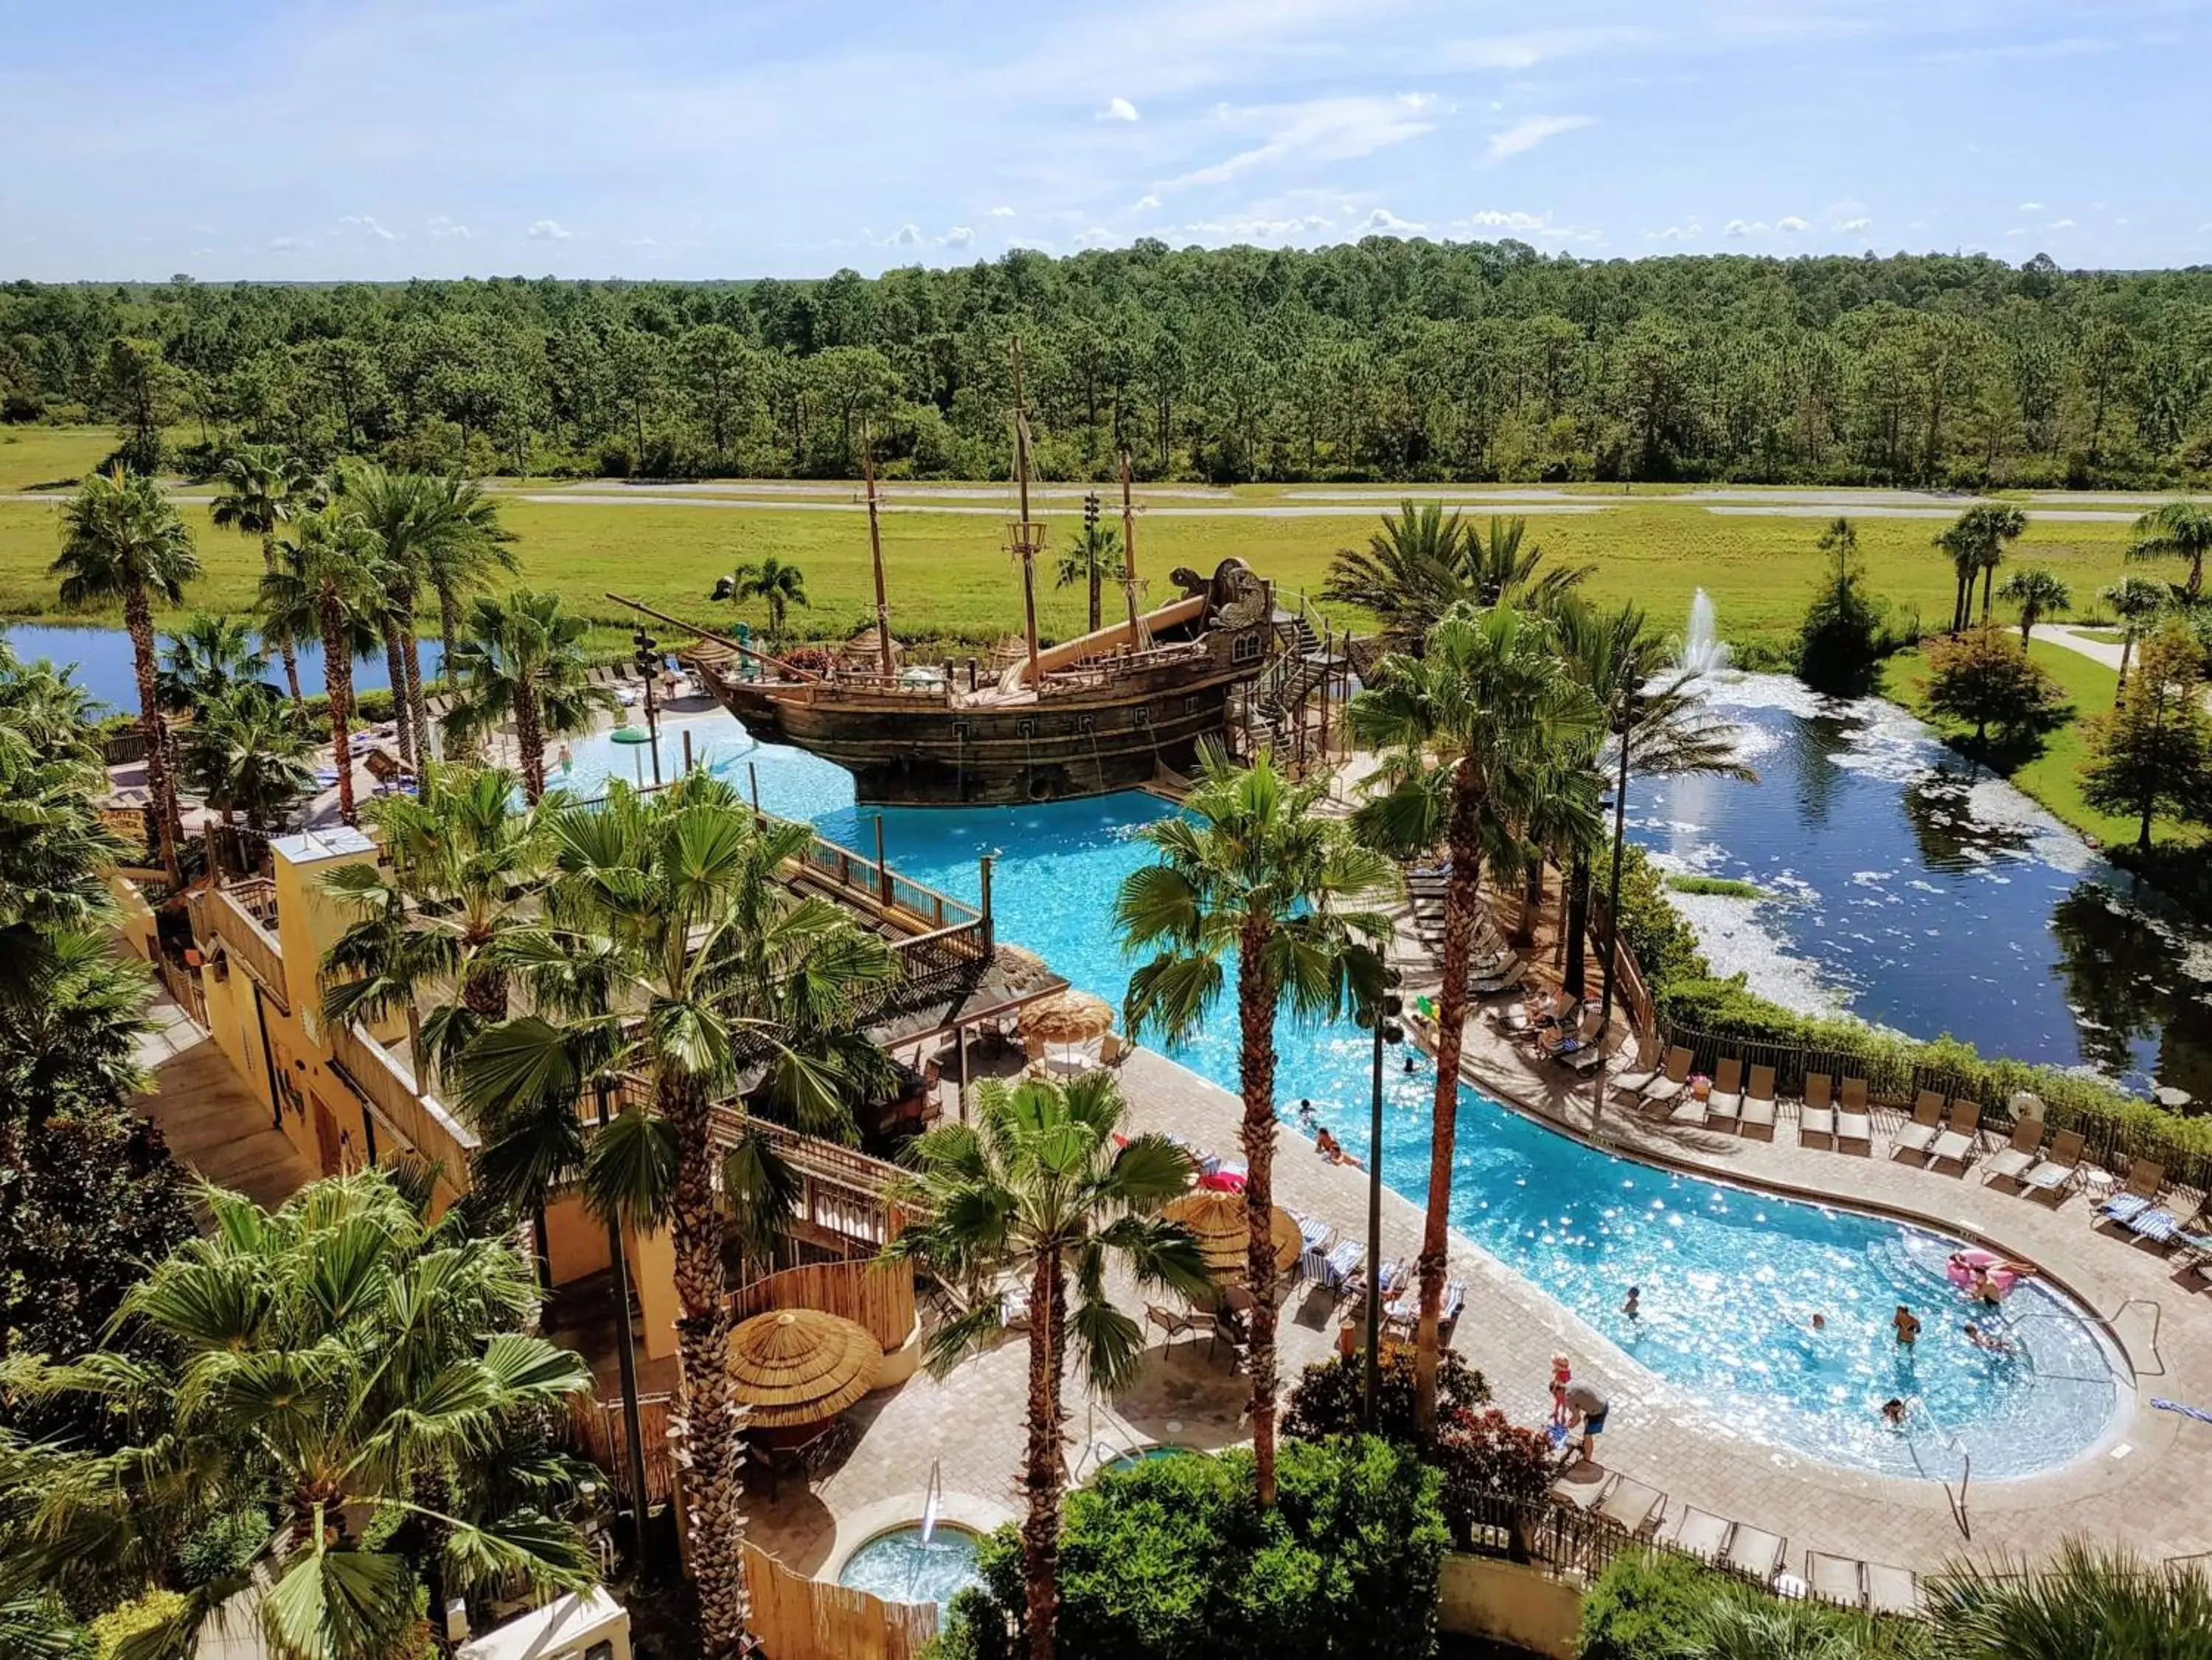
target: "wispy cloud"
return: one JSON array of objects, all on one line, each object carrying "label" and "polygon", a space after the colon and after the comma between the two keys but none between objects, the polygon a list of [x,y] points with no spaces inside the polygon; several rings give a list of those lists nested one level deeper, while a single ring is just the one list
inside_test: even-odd
[{"label": "wispy cloud", "polygon": [[526,239],[537,241],[563,241],[574,239],[576,233],[553,219],[541,218],[532,222],[526,233]]},{"label": "wispy cloud", "polygon": [[1862,215],[1843,221],[1836,228],[1844,233],[1856,233],[1871,229],[1874,221],[1869,217]]},{"label": "wispy cloud", "polygon": [[458,222],[447,215],[434,215],[428,222],[428,233],[434,239],[471,239],[471,233],[468,226]]},{"label": "wispy cloud", "polygon": [[1726,222],[1722,232],[1723,237],[1731,239],[1741,239],[1753,235],[1766,233],[1770,228],[1765,221],[1734,218]]},{"label": "wispy cloud", "polygon": [[1792,215],[1784,216],[1776,221],[1776,228],[1781,232],[1791,234],[1802,233],[1810,228],[1808,221],[1801,216]]},{"label": "wispy cloud", "polygon": [[404,239],[402,234],[386,227],[374,216],[367,215],[350,215],[342,216],[338,221],[341,226],[361,229],[375,239],[386,242],[397,242]]},{"label": "wispy cloud", "polygon": [[1436,60],[1444,69],[1526,70],[1557,58],[1584,55],[1611,47],[1640,45],[1654,38],[1650,30],[1628,26],[1601,26],[1546,30],[1443,41],[1437,50]]},{"label": "wispy cloud", "polygon": [[1698,239],[1705,233],[1698,216],[1692,215],[1682,222],[1644,233],[1645,239],[1652,241],[1686,241]]},{"label": "wispy cloud", "polygon": [[1435,129],[1433,94],[1405,92],[1394,97],[1358,96],[1322,99],[1296,105],[1218,111],[1221,118],[1232,124],[1261,127],[1269,134],[1263,141],[1220,161],[1165,180],[1156,187],[1160,191],[1222,184],[1293,155],[1304,161],[1327,162],[1356,159],[1425,135]]},{"label": "wispy cloud", "polygon": [[1426,228],[1423,223],[1402,219],[1385,208],[1376,207],[1356,227],[1361,233],[1401,235],[1419,233]]},{"label": "wispy cloud", "polygon": [[971,245],[975,239],[975,232],[971,227],[965,226],[955,226],[947,230],[939,239],[940,245],[949,248],[963,249]]},{"label": "wispy cloud", "polygon": [[1133,123],[1140,119],[1136,106],[1124,97],[1114,96],[1095,118],[1103,120]]},{"label": "wispy cloud", "polygon": [[1147,192],[1133,204],[1132,211],[1143,212],[1159,209],[1162,205],[1161,198],[1156,194]]},{"label": "wispy cloud", "polygon": [[1595,124],[1596,118],[1584,114],[1569,115],[1540,115],[1529,117],[1488,137],[1486,159],[1492,164],[1528,152],[1552,137]]},{"label": "wispy cloud", "polygon": [[1016,217],[1017,211],[1012,206],[1001,204],[990,208],[988,216],[1000,219]]}]

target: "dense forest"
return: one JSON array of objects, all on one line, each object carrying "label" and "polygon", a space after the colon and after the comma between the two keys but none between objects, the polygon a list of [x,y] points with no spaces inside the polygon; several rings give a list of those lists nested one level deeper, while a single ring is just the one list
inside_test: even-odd
[{"label": "dense forest", "polygon": [[1010,335],[1022,337],[1040,468],[1048,477],[1103,476],[1126,445],[1143,476],[1214,480],[1705,480],[1983,486],[2168,486],[2212,471],[2212,271],[2067,273],[2041,256],[2019,269],[1984,257],[1675,257],[1591,263],[1509,243],[1458,245],[1376,239],[1312,251],[1171,249],[1156,241],[1058,259],[1024,251],[963,269],[742,283],[613,283],[514,279],[381,285],[9,286],[0,289],[0,413],[11,421],[112,419],[143,453],[182,430],[206,453],[234,436],[289,445],[313,463],[351,451],[411,467],[540,474],[851,476],[866,427],[890,476],[1004,476]]}]

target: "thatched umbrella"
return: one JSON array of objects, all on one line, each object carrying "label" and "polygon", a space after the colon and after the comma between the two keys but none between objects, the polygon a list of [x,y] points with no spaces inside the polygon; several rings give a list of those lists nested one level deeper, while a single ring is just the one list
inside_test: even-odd
[{"label": "thatched umbrella", "polygon": [[866,1329],[849,1320],[813,1309],[773,1311],[749,1318],[735,1329],[729,1340],[730,1369],[737,1397],[750,1408],[748,1422],[755,1427],[780,1427],[816,1422],[836,1415],[869,1392],[881,1366],[882,1347]]},{"label": "thatched umbrella", "polygon": [[1018,1024],[1024,1035],[1049,1044],[1073,1045],[1093,1041],[1113,1029],[1115,1011],[1104,1000],[1086,992],[1069,990],[1030,1003],[1021,1011]]},{"label": "thatched umbrella", "polygon": [[[1249,1259],[1249,1236],[1243,1193],[1198,1190],[1165,1205],[1161,1214],[1169,1221],[1182,1223],[1193,1232],[1207,1269],[1217,1279],[1242,1281]],[[1272,1210],[1271,1229],[1277,1274],[1286,1270],[1298,1258],[1303,1248],[1303,1233],[1296,1221],[1279,1205]]]}]

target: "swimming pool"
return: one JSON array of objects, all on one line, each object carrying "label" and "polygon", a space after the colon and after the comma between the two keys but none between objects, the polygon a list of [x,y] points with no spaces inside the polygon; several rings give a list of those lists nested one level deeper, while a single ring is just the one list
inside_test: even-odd
[{"label": "swimming pool", "polygon": [[919,1524],[896,1529],[877,1536],[854,1551],[839,1572],[838,1583],[896,1602],[935,1603],[942,1613],[960,1590],[981,1583],[976,1566],[977,1537],[968,1530],[939,1522],[924,1543]]},{"label": "swimming pool", "polygon": [[[1708,1416],[1745,1439],[1865,1471],[1955,1479],[1967,1453],[1978,1480],[2028,1475],[2069,1461],[2098,1442],[2117,1408],[2114,1356],[2072,1303],[2031,1280],[1984,1323],[2014,1346],[2002,1358],[1968,1344],[1960,1328],[1974,1317],[1942,1274],[1954,1240],[1881,1219],[1775,1197],[1616,1158],[1559,1134],[1469,1089],[1462,1089],[1451,1219],[1454,1227],[1606,1335]],[[892,809],[884,813],[887,855],[903,875],[973,900],[981,855],[997,852],[993,893],[1000,936],[1035,949],[1076,985],[1119,1003],[1128,970],[1110,924],[1111,900],[1121,879],[1145,859],[1130,831],[1171,810],[1152,797],[1125,796],[994,809]],[[872,849],[875,812],[854,809],[848,775],[797,750],[751,743],[734,720],[716,716],[698,723],[694,744],[724,764],[741,785],[751,764],[767,809],[816,821],[830,839]],[[1316,1031],[1282,1030],[1283,1075],[1348,1146],[1364,1149],[1370,1040],[1346,1021]],[[1414,1072],[1386,1075],[1384,1179],[1419,1203],[1425,1193],[1433,1072],[1422,1057]],[[1236,1023],[1224,1017],[1175,1057],[1217,1083],[1236,1087]],[[1918,1311],[1927,1330],[1914,1350],[1899,1350],[1888,1323],[1900,1301]],[[1883,1426],[1879,1407],[1893,1395],[1916,1403],[1904,1433]],[[1620,1312],[1629,1286],[1640,1287],[1641,1318],[1631,1323]]]}]

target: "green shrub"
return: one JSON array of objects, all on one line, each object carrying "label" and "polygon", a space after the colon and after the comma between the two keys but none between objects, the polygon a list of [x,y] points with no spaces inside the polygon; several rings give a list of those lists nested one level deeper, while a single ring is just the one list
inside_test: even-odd
[{"label": "green shrub", "polygon": [[1666,876],[1664,884],[1668,891],[1689,894],[1755,900],[1766,897],[1765,891],[1749,881],[1691,874],[1674,874]]},{"label": "green shrub", "polygon": [[1820,1656],[1828,1660],[1935,1660],[1929,1631],[1918,1621],[1876,1621],[1824,1604],[1781,1600],[1738,1578],[1667,1552],[1635,1550],[1618,1555],[1584,1596],[1577,1653],[1581,1660],[1686,1660],[1704,1655]]},{"label": "green shrub", "polygon": [[[1278,1461],[1278,1506],[1263,1512],[1253,1503],[1254,1465],[1249,1451],[1153,1460],[1105,1475],[1067,1500],[1060,1572],[1059,1651],[1065,1660],[1259,1660],[1280,1655],[1422,1657],[1433,1652],[1440,1561],[1447,1542],[1437,1475],[1404,1450],[1376,1438],[1357,1437],[1320,1442],[1285,1441]],[[1019,1542],[1010,1526],[987,1541],[978,1560],[986,1586],[957,1599],[941,1653],[963,1660],[991,1660],[1023,1651]]]},{"label": "green shrub", "polygon": [[1685,1557],[1656,1551],[1624,1551],[1606,1570],[1584,1596],[1577,1652],[1583,1660],[1669,1660],[1688,1649],[1700,1626],[1705,1609],[1722,1590],[1721,1577]]}]

